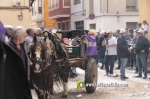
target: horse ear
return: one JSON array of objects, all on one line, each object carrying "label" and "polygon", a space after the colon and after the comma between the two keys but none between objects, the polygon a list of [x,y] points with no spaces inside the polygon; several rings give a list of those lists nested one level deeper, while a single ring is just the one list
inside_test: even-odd
[{"label": "horse ear", "polygon": [[44,40],[45,42],[47,37],[45,36],[44,36]]},{"label": "horse ear", "polygon": [[35,36],[34,35],[33,42],[36,42],[37,41],[37,37]]}]

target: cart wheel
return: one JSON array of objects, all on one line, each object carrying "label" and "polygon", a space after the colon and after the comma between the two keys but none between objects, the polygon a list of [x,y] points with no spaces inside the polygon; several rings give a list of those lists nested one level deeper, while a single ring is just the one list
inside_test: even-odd
[{"label": "cart wheel", "polygon": [[[85,75],[85,85],[90,84],[97,84],[97,75],[98,71],[97,73],[97,67],[96,60],[94,58],[90,58],[87,62],[86,66]],[[95,92],[96,88],[96,86],[94,86],[88,85],[90,86],[85,86],[87,93],[91,93]]]}]

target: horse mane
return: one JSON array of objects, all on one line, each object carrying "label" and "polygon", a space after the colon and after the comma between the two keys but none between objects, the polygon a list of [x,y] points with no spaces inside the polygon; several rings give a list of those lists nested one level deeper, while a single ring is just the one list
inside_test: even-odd
[{"label": "horse mane", "polygon": [[56,52],[56,53],[58,57],[58,59],[62,59],[62,58],[66,57],[66,54],[62,48],[60,43],[58,42],[56,37],[51,33],[47,31],[44,31],[43,34],[48,33],[48,37],[52,42],[55,46],[54,45]]}]

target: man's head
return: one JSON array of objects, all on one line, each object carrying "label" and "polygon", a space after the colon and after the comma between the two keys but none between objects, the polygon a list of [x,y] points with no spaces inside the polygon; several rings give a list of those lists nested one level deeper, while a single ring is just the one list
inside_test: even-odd
[{"label": "man's head", "polygon": [[34,32],[33,28],[28,28],[26,31],[28,35],[34,37],[35,36],[35,32]]},{"label": "man's head", "polygon": [[111,38],[113,36],[113,32],[110,30],[108,30],[107,35],[108,33],[108,38]]},{"label": "man's head", "polygon": [[120,33],[122,36],[126,36],[127,30],[125,28],[121,28],[123,29],[120,29]]},{"label": "man's head", "polygon": [[142,25],[142,23],[138,23],[138,24],[139,29]]},{"label": "man's head", "polygon": [[101,31],[100,34],[100,35],[104,35],[106,32],[105,31]]},{"label": "man's head", "polygon": [[100,32],[97,32],[98,37],[100,34]]},{"label": "man's head", "polygon": [[15,28],[12,34],[12,35],[11,39],[16,41],[16,42],[20,44],[24,42],[26,39],[27,35],[26,30],[22,27],[18,27],[20,28]]},{"label": "man's head", "polygon": [[129,35],[129,38],[130,40],[133,39],[133,35]]},{"label": "man's head", "polygon": [[120,29],[116,30],[115,35],[117,38],[120,33],[120,30],[118,30]]},{"label": "man's head", "polygon": [[9,25],[5,25],[4,27],[6,35],[11,36],[11,35],[13,31],[13,26]]},{"label": "man's head", "polygon": [[138,32],[137,30],[137,36],[139,37],[143,36],[144,31],[141,29],[140,28]]}]

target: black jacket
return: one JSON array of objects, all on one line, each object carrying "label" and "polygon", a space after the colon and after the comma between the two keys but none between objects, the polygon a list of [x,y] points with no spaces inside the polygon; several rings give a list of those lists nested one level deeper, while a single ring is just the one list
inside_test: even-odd
[{"label": "black jacket", "polygon": [[130,54],[129,55],[127,40],[126,42],[126,37],[122,36],[118,38],[117,43],[117,53],[120,58],[128,58]]},{"label": "black jacket", "polygon": [[[23,44],[23,48],[25,55],[25,59],[24,57],[25,63],[25,69],[27,76],[28,74],[29,69],[29,65],[30,59],[28,57],[27,53],[28,51],[27,46],[25,41]],[[8,44],[15,52],[14,45],[11,39],[10,40],[8,43]]]},{"label": "black jacket", "polygon": [[105,36],[101,36],[98,41],[99,53],[101,54],[105,54],[106,48],[105,44],[103,47],[102,43],[105,38],[103,37]]},{"label": "black jacket", "polygon": [[11,47],[5,43],[4,42],[1,38],[0,40],[0,99],[32,99],[31,93],[28,82],[27,76],[24,68],[23,67],[23,61],[21,59]]},{"label": "black jacket", "polygon": [[135,45],[135,50],[136,54],[140,54],[142,50],[145,50],[145,53],[148,53],[149,49],[149,43],[148,39],[143,36],[139,37]]}]

